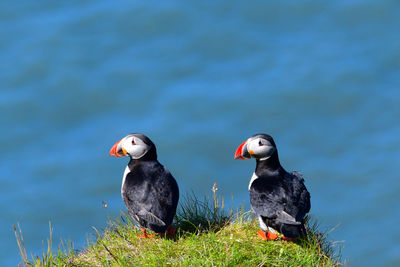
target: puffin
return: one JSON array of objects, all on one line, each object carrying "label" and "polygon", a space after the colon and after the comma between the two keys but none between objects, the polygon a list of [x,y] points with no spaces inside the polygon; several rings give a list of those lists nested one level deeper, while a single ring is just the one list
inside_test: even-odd
[{"label": "puffin", "polygon": [[304,224],[305,215],[310,211],[311,206],[310,199],[310,195],[304,183],[304,180],[301,174],[297,172],[287,172],[281,165],[279,160],[277,147],[272,137],[267,134],[255,134],[249,138],[238,147],[235,153],[235,159],[242,159],[240,160],[256,158],[256,167],[249,184],[248,188],[250,196],[251,207],[259,221],[259,225],[262,230],[256,233],[264,240],[274,240],[280,238],[287,241],[294,241],[295,239],[306,235],[306,230]]},{"label": "puffin", "polygon": [[146,228],[162,235],[166,233],[171,235],[175,234],[175,230],[170,226],[176,213],[177,206],[179,198],[179,190],[178,185],[175,179],[171,174],[157,159],[156,145],[145,135],[138,133],[133,133],[126,136],[112,146],[109,155],[116,157],[129,157],[130,161],[126,167],[123,176],[121,190],[121,195],[129,214],[141,228],[142,232],[141,238],[149,238],[155,235],[146,233]]}]

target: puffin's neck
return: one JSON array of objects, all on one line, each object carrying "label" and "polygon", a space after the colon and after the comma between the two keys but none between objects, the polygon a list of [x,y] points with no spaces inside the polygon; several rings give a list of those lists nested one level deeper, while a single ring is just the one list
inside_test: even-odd
[{"label": "puffin's neck", "polygon": [[139,165],[145,162],[148,162],[153,161],[157,162],[157,153],[155,147],[153,146],[144,156],[138,159],[136,159],[130,158],[128,165],[131,170],[134,166]]},{"label": "puffin's neck", "polygon": [[268,176],[276,174],[282,171],[283,171],[283,169],[280,163],[277,151],[273,154],[269,158],[264,160],[256,159],[256,168],[255,173],[259,176],[263,175],[268,175]]},{"label": "puffin's neck", "polygon": [[147,159],[149,160],[143,160],[142,158],[140,159],[130,159],[128,166],[131,172],[135,167],[138,167],[150,164],[156,164],[158,163],[157,159],[153,160]]}]

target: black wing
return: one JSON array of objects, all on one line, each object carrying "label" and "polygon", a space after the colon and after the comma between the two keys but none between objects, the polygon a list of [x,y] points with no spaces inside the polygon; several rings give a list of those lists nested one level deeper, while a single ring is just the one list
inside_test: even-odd
[{"label": "black wing", "polygon": [[305,215],[310,210],[310,196],[303,182],[304,180],[296,175],[292,174],[286,173],[282,179],[278,178],[270,179],[266,180],[261,177],[253,181],[253,182],[250,188],[250,199],[252,208],[257,214],[270,219],[276,219],[283,223],[297,225],[301,223]]},{"label": "black wing", "polygon": [[153,166],[147,166],[143,172],[144,168],[136,168],[127,175],[123,188],[122,196],[129,212],[142,226],[161,231],[170,225],[176,212],[176,209],[179,197],[179,191],[177,183],[171,174],[160,164]]},{"label": "black wing", "polygon": [[310,211],[311,207],[311,200],[310,202],[311,197],[309,192],[304,184],[304,180],[302,175],[298,172],[294,171],[292,173],[288,174],[293,182],[292,181],[293,198],[293,211],[291,211],[293,215],[295,215],[297,220],[302,220],[306,214]]}]

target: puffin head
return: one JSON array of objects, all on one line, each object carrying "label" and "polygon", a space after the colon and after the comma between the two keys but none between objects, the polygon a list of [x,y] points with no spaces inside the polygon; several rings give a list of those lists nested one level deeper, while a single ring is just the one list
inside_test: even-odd
[{"label": "puffin head", "polygon": [[277,149],[275,143],[273,139],[270,135],[264,134],[255,134],[240,145],[237,149],[235,155],[235,159],[249,159],[254,158],[260,160],[267,160],[272,156],[277,153]]},{"label": "puffin head", "polygon": [[119,141],[114,144],[109,153],[110,156],[121,157],[129,156],[132,159],[146,159],[144,158],[156,159],[157,158],[155,145],[148,137],[142,134],[136,133],[132,133],[123,138]]}]

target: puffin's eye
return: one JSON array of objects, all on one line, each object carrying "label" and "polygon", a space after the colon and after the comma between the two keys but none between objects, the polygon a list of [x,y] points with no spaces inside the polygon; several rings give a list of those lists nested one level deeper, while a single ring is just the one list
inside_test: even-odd
[{"label": "puffin's eye", "polygon": [[135,141],[134,140],[133,138],[132,140],[132,145],[136,145]]},{"label": "puffin's eye", "polygon": [[261,146],[263,145],[261,141],[260,139],[258,145]]}]

